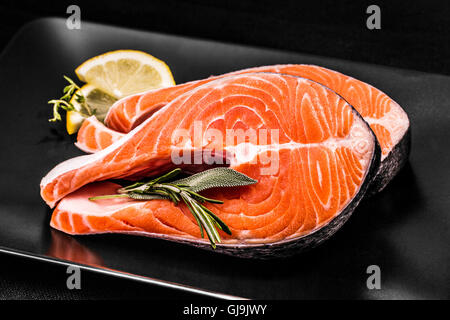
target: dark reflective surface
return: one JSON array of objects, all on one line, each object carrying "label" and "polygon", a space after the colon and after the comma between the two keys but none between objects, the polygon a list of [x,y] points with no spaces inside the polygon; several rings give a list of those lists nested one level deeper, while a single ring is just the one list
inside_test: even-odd
[{"label": "dark reflective surface", "polygon": [[[0,122],[0,171],[0,247],[5,250],[24,252],[28,255],[68,261],[187,285],[228,294],[252,298],[450,298],[450,236],[449,199],[450,175],[449,127],[450,119],[450,77],[419,73],[317,57],[229,45],[84,23],[81,30],[68,31],[63,20],[47,19],[32,23],[20,32],[0,58],[0,95],[2,99]],[[121,235],[105,235],[72,237],[51,229],[48,224],[51,212],[39,197],[39,180],[56,164],[68,158],[81,154],[73,144],[72,138],[67,136],[62,125],[51,125],[46,121],[51,112],[46,100],[60,95],[64,74],[74,77],[73,69],[86,59],[109,50],[126,48],[145,50],[166,61],[172,69],[178,83],[252,66],[280,63],[311,63],[333,68],[371,83],[390,95],[403,106],[410,116],[413,142],[410,162],[383,192],[364,201],[344,227],[327,242],[315,250],[283,260],[265,261],[242,260],[159,240]],[[373,263],[381,267],[382,290],[368,290],[366,286],[366,268]]]}]

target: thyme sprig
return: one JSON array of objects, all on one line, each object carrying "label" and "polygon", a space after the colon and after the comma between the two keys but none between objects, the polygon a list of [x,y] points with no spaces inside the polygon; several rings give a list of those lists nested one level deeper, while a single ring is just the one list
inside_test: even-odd
[{"label": "thyme sprig", "polygon": [[[63,91],[63,95],[61,98],[48,101],[49,104],[53,105],[53,118],[49,119],[50,123],[51,122],[61,121],[62,119],[60,112],[60,108],[66,111],[75,111],[88,116],[94,115],[95,112],[90,108],[86,102],[86,99],[82,93],[79,86],[71,79],[64,75],[64,79],[70,83],[64,87]],[[71,102],[73,96],[75,96],[75,101],[81,105],[84,110],[77,110]]]},{"label": "thyme sprig", "polygon": [[218,168],[210,169],[183,179],[172,181],[177,175],[181,173],[181,169],[175,169],[159,177],[146,182],[138,182],[117,190],[118,194],[92,197],[88,200],[94,200],[118,198],[128,198],[145,201],[159,199],[163,199],[171,201],[177,206],[181,201],[185,204],[194,217],[200,229],[202,239],[205,231],[213,248],[216,249],[216,244],[222,242],[218,230],[219,229],[231,236],[231,232],[228,226],[216,215],[204,205],[206,202],[219,204],[223,203],[222,201],[205,197],[197,193],[210,188],[225,187],[233,187],[249,185],[258,182],[245,175],[229,168],[220,167]]}]

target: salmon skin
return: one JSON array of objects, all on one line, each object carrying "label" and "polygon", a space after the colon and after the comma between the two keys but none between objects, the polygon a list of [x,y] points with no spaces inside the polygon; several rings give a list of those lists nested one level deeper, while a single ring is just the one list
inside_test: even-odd
[{"label": "salmon skin", "polygon": [[[372,185],[372,194],[381,191],[398,172],[403,166],[409,157],[410,141],[409,120],[407,115],[398,104],[384,93],[370,85],[358,80],[335,71],[312,65],[275,65],[246,69],[223,75],[197,81],[190,82],[167,88],[155,90],[125,98],[116,102],[109,111],[105,119],[105,124],[110,128],[117,131],[126,133],[150,116],[160,108],[180,95],[206,83],[221,77],[237,74],[260,72],[268,72],[279,73],[303,77],[317,82],[331,89],[348,101],[362,116],[369,124],[374,132],[382,149],[382,162],[376,180]],[[101,126],[96,129],[101,130]]]},{"label": "salmon skin", "polygon": [[[51,226],[69,234],[126,233],[156,237],[210,249],[209,241],[200,237],[200,231],[193,216],[183,204],[177,206],[167,200],[139,201],[120,199],[89,201],[88,197],[115,193],[119,185],[101,180],[149,176],[163,173],[175,167],[173,154],[191,154],[213,148],[219,154],[223,152],[230,167],[258,181],[255,185],[229,189],[212,189],[205,192],[205,196],[221,200],[223,204],[207,204],[208,208],[227,224],[232,232],[231,236],[221,232],[222,243],[218,244],[216,251],[243,257],[266,258],[289,255],[317,245],[332,235],[348,218],[365,193],[379,167],[381,151],[373,132],[356,110],[333,91],[311,80],[283,74],[257,73],[229,76],[209,82],[177,97],[119,140],[100,152],[67,160],[54,168],[41,181],[41,196],[52,208],[58,203],[51,220]],[[228,140],[228,135],[239,130],[258,133],[256,141],[249,135],[240,140],[236,137]],[[174,134],[180,132],[186,134],[187,139],[174,139]],[[269,133],[269,137],[258,136],[262,132]],[[215,133],[215,139],[208,135],[211,131]]]}]

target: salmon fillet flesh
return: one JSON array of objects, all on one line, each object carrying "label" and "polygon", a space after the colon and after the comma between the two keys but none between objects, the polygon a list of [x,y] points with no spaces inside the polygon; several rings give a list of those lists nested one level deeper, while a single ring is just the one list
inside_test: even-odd
[{"label": "salmon fillet flesh", "polygon": [[[246,69],[223,75],[197,81],[190,82],[167,88],[155,90],[125,98],[118,101],[111,107],[105,119],[105,123],[109,128],[126,134],[160,108],[180,95],[208,82],[213,81],[218,78],[236,74],[263,72],[281,73],[306,78],[317,82],[331,89],[341,96],[355,108],[369,124],[377,138],[382,150],[382,163],[377,174],[376,181],[372,184],[371,193],[382,191],[403,166],[408,159],[410,146],[409,120],[405,111],[393,100],[383,92],[368,84],[335,71],[314,65],[275,65]],[[93,140],[84,129],[83,126],[78,135],[78,141]],[[107,130],[106,126],[96,126],[97,131]],[[108,144],[98,143],[99,147],[104,147]],[[91,152],[99,151],[92,148]]]},{"label": "salmon fillet flesh", "polygon": [[124,134],[114,130],[108,128],[94,116],[91,116],[83,121],[82,125],[79,130],[77,136],[77,141],[75,144],[79,149],[87,153],[93,153],[97,152],[106,148],[124,136]]},{"label": "salmon fillet flesh", "polygon": [[[329,237],[346,221],[367,190],[380,165],[381,151],[373,132],[356,110],[346,101],[327,87],[307,79],[283,74],[263,73],[249,73],[230,76],[210,81],[178,96],[124,136],[105,149],[96,153],[67,160],[54,168],[41,181],[41,196],[51,208],[57,204],[51,220],[51,226],[69,234],[125,233],[142,235],[186,243],[204,248],[210,248],[208,240],[200,237],[200,231],[193,216],[183,204],[177,205],[165,200],[141,201],[118,199],[90,201],[89,197],[114,193],[120,185],[102,180],[136,178],[160,174],[181,165],[174,163],[174,155],[205,154],[205,150],[214,150],[213,154],[220,154],[230,167],[258,181],[255,185],[229,189],[212,189],[205,192],[205,196],[221,200],[223,204],[207,204],[208,208],[229,226],[232,236],[220,231],[223,242],[217,245],[217,251],[244,257],[268,257],[285,255],[315,246]],[[244,137],[237,135],[228,138],[233,132],[245,132]]]}]

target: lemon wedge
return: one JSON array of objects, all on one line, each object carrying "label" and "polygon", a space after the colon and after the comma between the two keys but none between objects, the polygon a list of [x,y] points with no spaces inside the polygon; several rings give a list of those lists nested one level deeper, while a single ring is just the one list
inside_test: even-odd
[{"label": "lemon wedge", "polygon": [[77,112],[73,111],[67,111],[66,118],[66,128],[67,132],[71,135],[77,132],[81,126],[86,117]]},{"label": "lemon wedge", "polygon": [[[72,134],[78,131],[83,121],[88,117],[92,115],[96,116],[98,120],[103,121],[109,109],[117,99],[109,94],[101,90],[90,84],[88,84],[78,89],[69,102],[74,106],[75,111],[68,111],[66,118],[66,128],[68,133]],[[85,101],[80,101],[79,96],[85,97]]]},{"label": "lemon wedge", "polygon": [[80,80],[92,85],[106,93],[118,99],[127,96],[153,89],[171,86],[175,84],[172,74],[168,66],[162,61],[145,52],[133,50],[117,50],[97,56],[86,61],[77,68],[75,72]]}]

